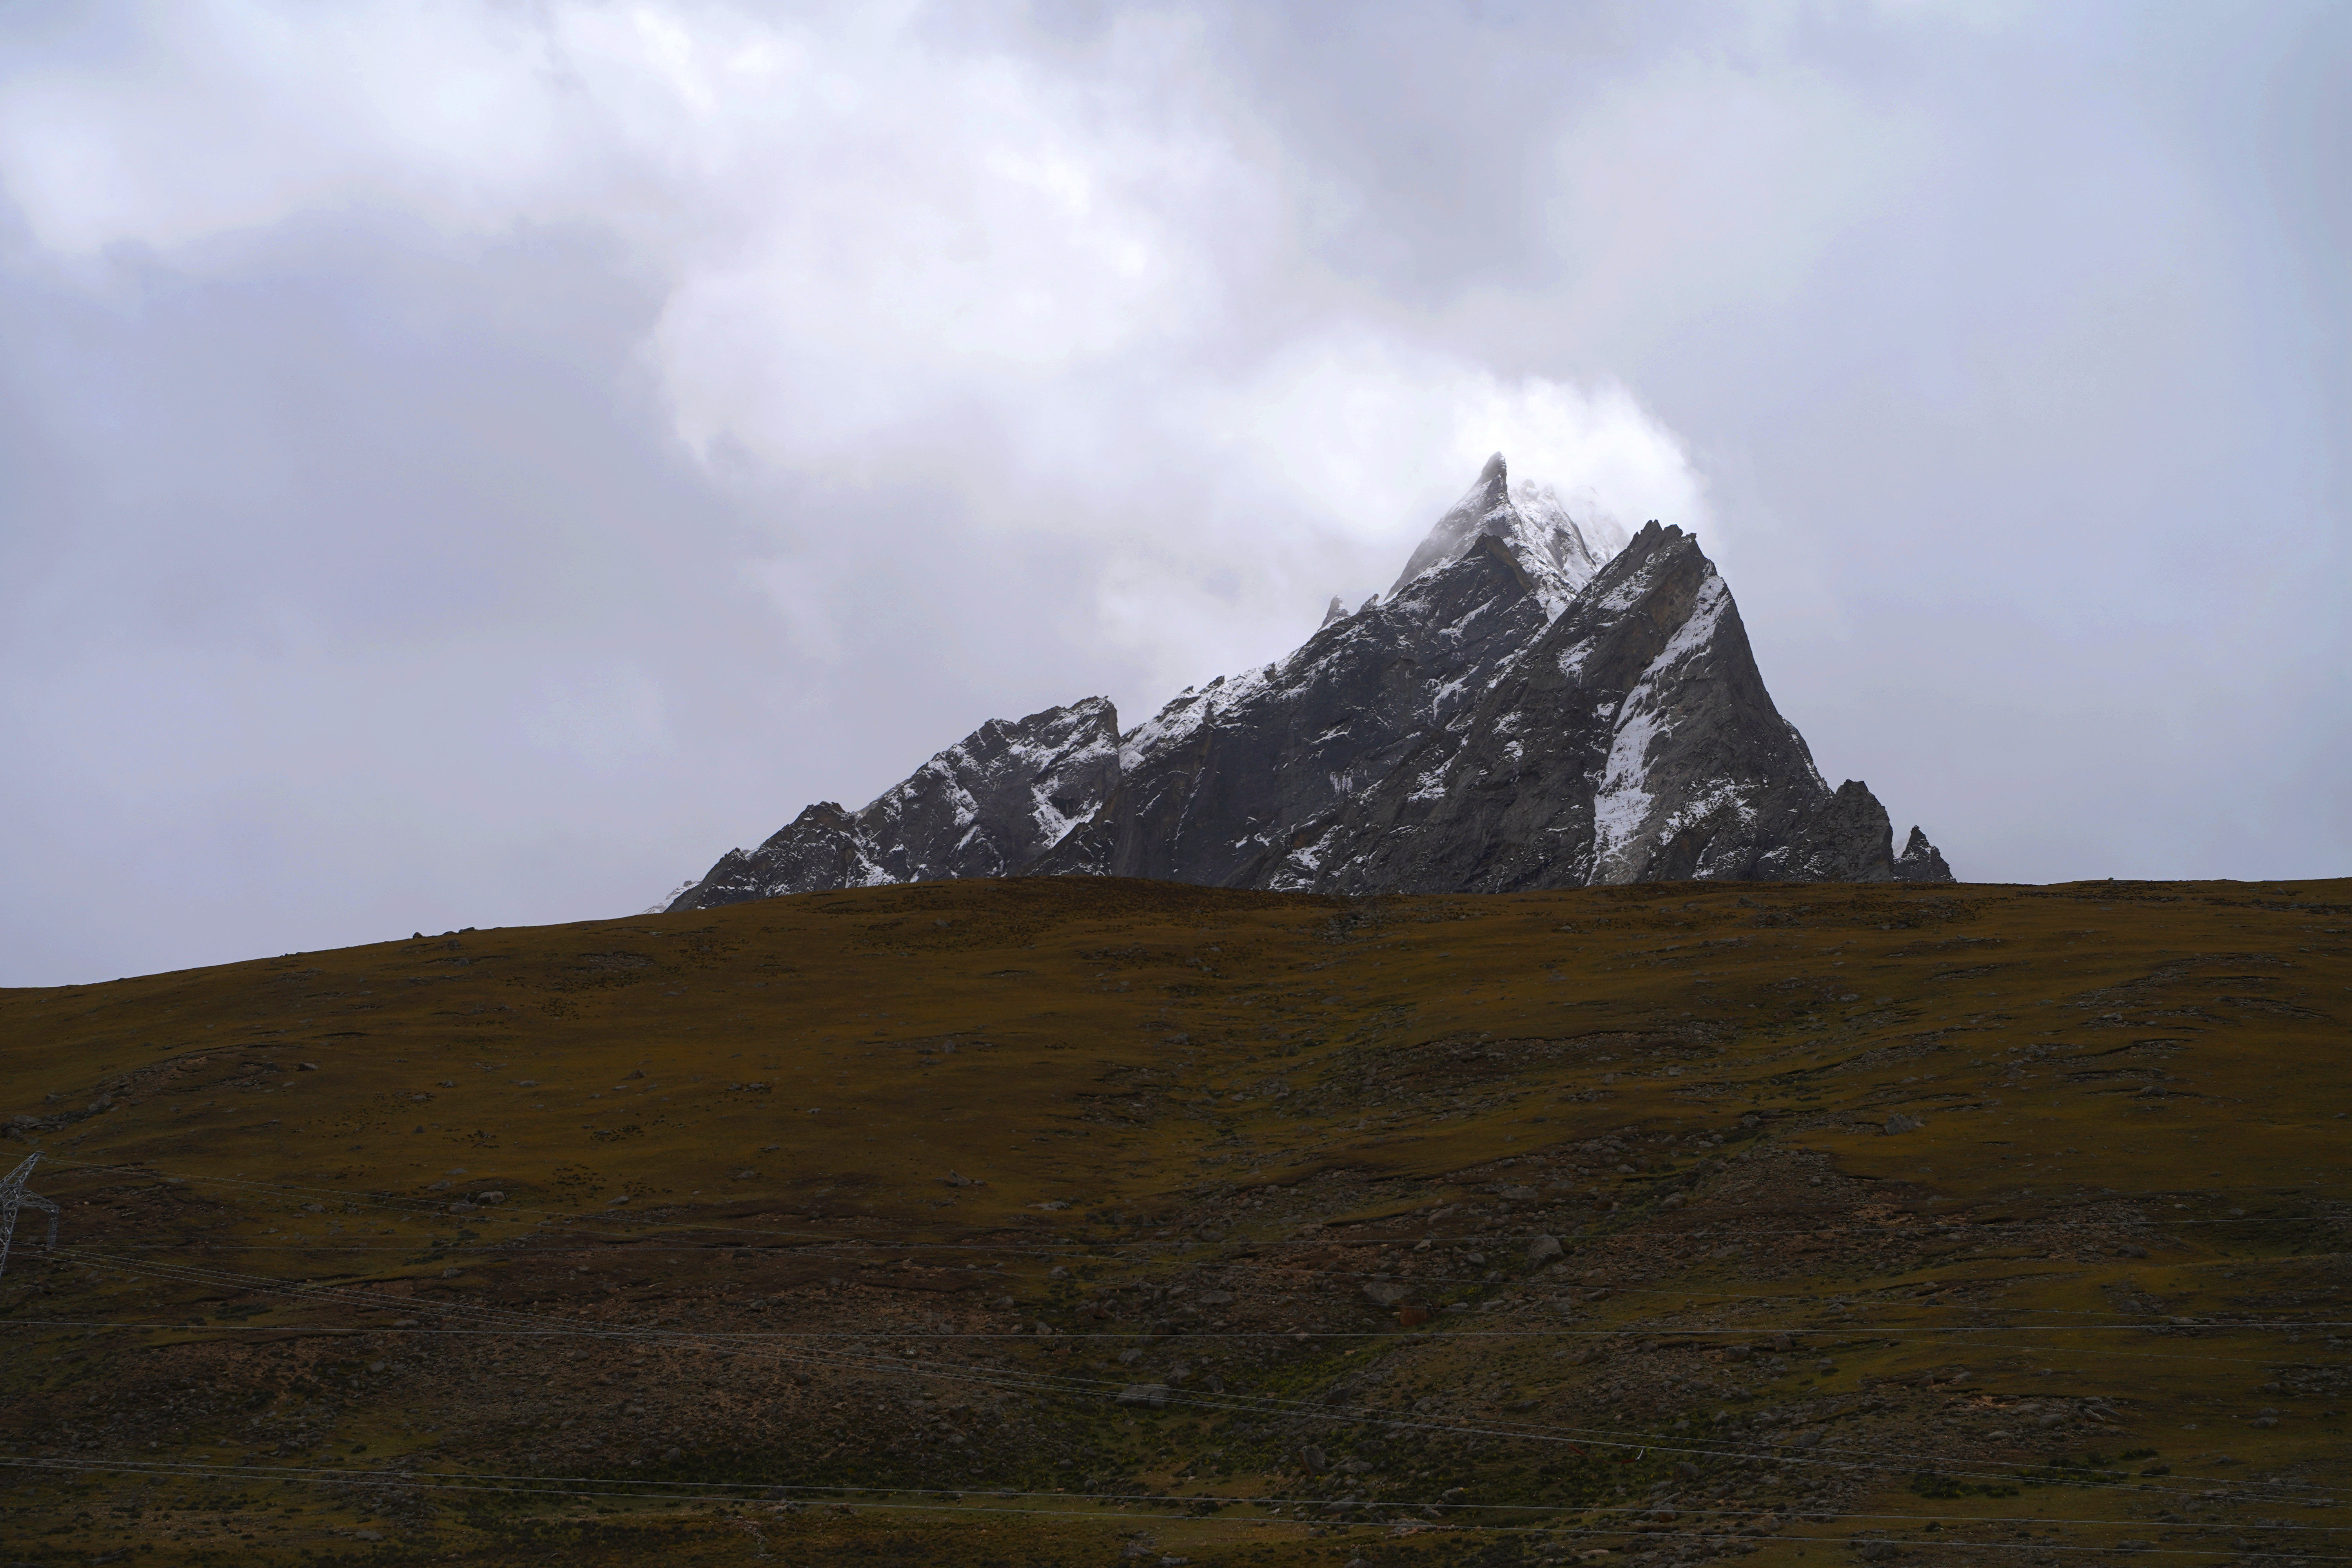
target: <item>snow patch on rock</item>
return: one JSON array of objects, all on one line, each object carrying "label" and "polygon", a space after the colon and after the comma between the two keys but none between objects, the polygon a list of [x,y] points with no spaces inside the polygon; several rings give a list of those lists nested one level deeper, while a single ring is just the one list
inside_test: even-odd
[{"label": "snow patch on rock", "polygon": [[819,802],[753,851],[732,850],[668,907],[698,908],[791,892],[962,877],[1092,874],[1339,893],[1507,889],[1690,877],[1937,879],[1950,873],[1920,833],[1896,863],[1883,807],[1856,782],[1832,793],[1764,689],[1728,589],[1689,534],[1652,522],[1631,539],[1594,508],[1575,512],[1550,486],[1513,482],[1499,453],[1423,542],[1391,591],[1349,615],[1335,598],[1316,632],[1286,658],[1186,689],[1126,731],[1107,698],[982,725],[856,813]]},{"label": "snow patch on rock", "polygon": [[1711,563],[1689,615],[1645,668],[1619,708],[1608,759],[1594,802],[1593,882],[1611,883],[1635,880],[1643,868],[1638,857],[1654,836],[1652,808],[1660,793],[1651,786],[1650,760],[1653,743],[1670,728],[1672,719],[1662,700],[1661,690],[1686,661],[1704,654],[1712,645],[1731,595]]}]

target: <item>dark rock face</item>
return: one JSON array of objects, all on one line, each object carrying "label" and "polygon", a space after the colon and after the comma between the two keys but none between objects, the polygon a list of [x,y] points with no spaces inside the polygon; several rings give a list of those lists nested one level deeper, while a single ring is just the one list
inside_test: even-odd
[{"label": "dark rock face", "polygon": [[1493,536],[1481,536],[1462,558],[1422,576],[1381,604],[1325,627],[1286,660],[1182,694],[1124,739],[1121,782],[1094,817],[1033,868],[1045,874],[1095,873],[1240,887],[1320,887],[1311,864],[1296,858],[1355,797],[1392,777],[1433,731],[1462,724],[1499,674],[1543,630],[1543,611],[1513,554]]},{"label": "dark rock face", "polygon": [[1097,812],[1119,775],[1117,714],[1108,700],[1097,698],[1026,717],[1016,723],[992,720],[855,815],[831,802],[814,805],[753,851],[732,850],[668,908],[698,909],[797,891],[946,879],[1016,875]]},{"label": "dark rock face", "polygon": [[1470,489],[1435,525],[1412,556],[1389,594],[1392,599],[1423,574],[1463,557],[1480,538],[1499,539],[1525,573],[1549,616],[1557,615],[1572,595],[1595,574],[1615,548],[1598,530],[1578,522],[1549,487],[1511,484],[1502,453],[1492,455]]},{"label": "dark rock face", "polygon": [[1884,811],[1859,783],[1832,793],[1818,776],[1801,737],[1772,708],[1727,587],[1689,535],[1654,524],[1645,528],[1490,685],[1476,706],[1431,727],[1410,755],[1261,884],[1340,892],[1512,889],[1681,879],[1885,880],[1892,878],[1891,833]]},{"label": "dark rock face", "polygon": [[1499,454],[1415,553],[1395,589],[1349,616],[1335,600],[1321,628],[1286,659],[1184,692],[1151,719],[1121,735],[1111,703],[1101,698],[979,730],[857,814],[820,803],[750,854],[733,850],[670,907],[692,909],[791,892],[953,877],[1095,874],[1338,893],[1500,890],[1671,879],[1951,880],[1950,871],[1916,827],[1898,863],[1886,811],[1858,781],[1831,790],[1767,692],[1727,587],[1690,535],[1652,523],[1611,556],[1547,489],[1511,488]]},{"label": "dark rock face", "polygon": [[1903,852],[1895,864],[1895,875],[1897,879],[1907,881],[1949,883],[1956,879],[1939,851],[1927,840],[1921,828],[1915,825]]}]

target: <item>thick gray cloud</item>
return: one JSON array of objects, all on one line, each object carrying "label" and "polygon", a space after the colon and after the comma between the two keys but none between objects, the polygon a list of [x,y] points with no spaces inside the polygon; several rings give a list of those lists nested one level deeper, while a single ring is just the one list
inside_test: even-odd
[{"label": "thick gray cloud", "polygon": [[1971,877],[2297,876],[2352,871],[2344,431],[2352,426],[2349,11],[2322,4],[2245,9],[1895,5],[1223,7],[176,4],[17,8],[0,26],[0,982],[77,980],[440,928],[583,918],[635,908],[821,796],[857,804],[982,719],[1106,691],[1137,717],[1182,684],[1279,653],[1311,629],[1328,595],[1378,590],[1489,448],[1622,518],[1694,525],[1730,576],[1775,693],[1832,777],[1863,776]]}]

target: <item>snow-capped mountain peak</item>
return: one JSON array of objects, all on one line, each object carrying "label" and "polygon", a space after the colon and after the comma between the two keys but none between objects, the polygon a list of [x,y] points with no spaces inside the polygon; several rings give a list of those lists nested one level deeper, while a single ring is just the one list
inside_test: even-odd
[{"label": "snow-capped mountain peak", "polygon": [[1124,732],[1108,699],[1090,698],[1013,722],[992,721],[858,812],[819,802],[753,851],[732,850],[670,906],[686,910],[804,890],[962,877],[1093,874],[1322,893],[1489,891],[1673,879],[1949,880],[1945,861],[1916,828],[1898,861],[1886,811],[1861,782],[1831,789],[1765,689],[1728,586],[1689,533],[1652,521],[1629,540],[1595,505],[1580,519],[1549,484],[1513,483],[1499,452],[1416,549],[1392,591],[1349,615],[1335,598],[1317,632],[1288,657],[1190,689]]},{"label": "snow-capped mountain peak", "polygon": [[1414,579],[1459,559],[1480,535],[1489,533],[1507,538],[1518,531],[1519,520],[1509,495],[1507,463],[1503,454],[1497,451],[1488,458],[1475,484],[1440,519],[1412,554],[1387,596],[1393,599]]},{"label": "snow-capped mountain peak", "polygon": [[1512,482],[1505,456],[1498,452],[1489,457],[1476,481],[1437,522],[1412,553],[1389,595],[1391,599],[1419,577],[1459,560],[1481,536],[1502,541],[1526,574],[1549,619],[1559,615],[1578,592],[1627,542],[1622,529],[1593,507],[1589,517],[1580,521],[1551,484],[1528,479]]}]

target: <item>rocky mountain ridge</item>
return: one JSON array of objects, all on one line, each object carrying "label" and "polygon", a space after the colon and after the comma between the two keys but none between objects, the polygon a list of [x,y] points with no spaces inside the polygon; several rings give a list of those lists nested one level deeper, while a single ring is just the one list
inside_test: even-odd
[{"label": "rocky mountain ridge", "polygon": [[1863,783],[1827,785],[1801,737],[1772,706],[1727,586],[1690,534],[1653,521],[1621,544],[1605,525],[1580,523],[1549,488],[1513,484],[1499,453],[1413,553],[1393,588],[1350,615],[1335,600],[1321,627],[1286,658],[1182,692],[1150,719],[1125,731],[1104,697],[982,727],[858,812],[816,803],[753,851],[732,850],[668,906],[682,910],[801,891],[968,877],[1112,874],[1227,887],[1342,893],[1494,891],[1675,879],[1950,881],[1952,873],[1918,827],[1898,858],[1885,810]]}]

